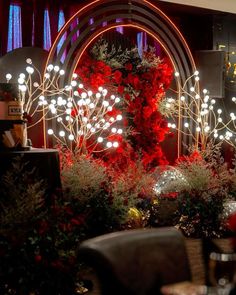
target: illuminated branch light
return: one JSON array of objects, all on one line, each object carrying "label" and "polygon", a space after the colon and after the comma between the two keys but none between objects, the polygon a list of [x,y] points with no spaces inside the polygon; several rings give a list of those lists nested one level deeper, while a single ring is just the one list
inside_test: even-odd
[{"label": "illuminated branch light", "polygon": [[[49,102],[50,98],[57,96],[64,93],[65,89],[59,87],[59,82],[60,76],[65,74],[65,70],[60,70],[59,66],[48,65],[47,71],[43,77],[37,68],[33,64],[31,59],[27,58],[26,62],[28,65],[26,66],[25,73],[21,73],[18,78],[19,100],[23,106],[23,112],[28,115],[32,117],[37,113],[41,114],[40,118],[33,124],[27,127],[30,128],[36,125],[41,121],[46,118],[48,114],[52,109],[55,114],[55,112],[50,106],[49,108],[50,103]],[[12,75],[9,72],[6,76],[7,83],[12,79]]]},{"label": "illuminated branch light", "polygon": [[[174,99],[169,97],[160,102],[159,108],[162,114],[167,117],[171,118],[172,122],[168,122],[168,127],[172,129],[176,130],[190,138],[195,145],[200,146],[203,150],[210,139],[217,140],[217,142],[226,141],[231,145],[236,147],[236,115],[232,111],[229,115],[227,122],[224,122],[223,118],[224,118],[222,109],[215,109],[216,99],[211,99],[207,89],[203,89],[202,94],[199,89],[199,73],[196,71],[193,75],[186,79],[182,86],[180,83],[180,79],[177,79],[178,87],[179,91],[178,95],[179,99]],[[232,97],[232,101],[236,104],[236,97]],[[179,78],[179,73],[175,73],[175,77]],[[190,83],[191,87],[188,86]]]},{"label": "illuminated branch light", "polygon": [[[53,129],[48,129],[48,135],[53,136],[61,143],[69,148],[76,146],[81,152],[85,152],[87,142],[89,142],[90,152],[96,152],[103,151],[110,148],[117,148],[120,143],[116,140],[113,141],[109,139],[111,135],[117,134],[117,137],[121,139],[123,131],[121,127],[122,116],[120,113],[115,117],[110,116],[109,112],[113,110],[120,101],[120,98],[114,95],[109,95],[107,90],[100,86],[97,93],[94,94],[91,90],[87,91],[82,84],[77,82],[77,74],[73,74],[70,84],[63,87],[59,87],[60,76],[65,75],[65,71],[56,65],[49,64],[43,77],[37,68],[33,65],[32,60],[28,58],[27,61],[26,73],[21,73],[18,78],[19,100],[22,103],[24,112],[33,117],[36,113],[40,113],[40,118],[33,124],[28,127],[34,126],[43,120],[56,120],[60,127],[57,135]],[[9,72],[6,76],[7,83],[13,78]]]},{"label": "illuminated branch light", "polygon": [[[76,93],[76,97],[73,97],[74,91],[72,90],[70,94],[72,96],[65,98],[59,97],[54,101],[53,108],[57,109],[58,116],[56,121],[60,123],[63,130],[60,130],[57,137],[54,132],[49,134],[54,136],[63,144],[69,146],[72,141],[80,152],[82,152],[87,148],[87,142],[89,141],[90,151],[95,152],[100,152],[112,148],[116,148],[120,145],[118,141],[112,141],[109,139],[111,134],[118,134],[120,138],[123,132],[124,131],[120,128],[120,121],[122,121],[122,116],[120,113],[115,117],[110,117],[109,112],[120,102],[120,98],[113,95],[107,97],[108,91],[100,86],[97,93],[93,93],[83,88],[83,84],[79,84],[78,86],[81,90],[81,94]],[[63,100],[67,103],[62,104]],[[75,87],[78,84],[73,83]]]}]

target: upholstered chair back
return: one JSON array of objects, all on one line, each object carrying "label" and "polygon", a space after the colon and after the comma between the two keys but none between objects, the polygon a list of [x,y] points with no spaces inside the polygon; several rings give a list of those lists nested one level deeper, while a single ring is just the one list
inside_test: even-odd
[{"label": "upholstered chair back", "polygon": [[78,252],[79,258],[94,268],[100,282],[102,295],[133,295],[139,295],[160,294],[160,286],[178,282],[191,280],[190,270],[183,237],[179,231],[171,227],[165,227],[156,229],[143,229],[122,231],[104,235],[84,241],[80,246]]}]

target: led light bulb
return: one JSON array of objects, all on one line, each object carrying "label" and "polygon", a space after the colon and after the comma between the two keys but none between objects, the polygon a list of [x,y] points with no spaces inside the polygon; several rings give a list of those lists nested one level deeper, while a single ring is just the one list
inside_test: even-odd
[{"label": "led light bulb", "polygon": [[74,140],[74,135],[72,134],[71,133],[68,137],[69,140],[72,141]]},{"label": "led light bulb", "polygon": [[64,137],[65,136],[65,132],[64,131],[60,131],[59,134],[60,137]]},{"label": "led light bulb", "polygon": [[9,72],[7,75],[6,73],[6,77],[7,81],[8,81],[12,79],[12,76]]},{"label": "led light bulb", "polygon": [[48,129],[48,134],[51,135],[54,133],[52,129]]}]

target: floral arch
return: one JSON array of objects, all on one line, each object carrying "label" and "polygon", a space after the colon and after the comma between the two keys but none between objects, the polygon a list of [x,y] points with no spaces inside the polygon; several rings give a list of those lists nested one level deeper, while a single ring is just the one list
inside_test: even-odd
[{"label": "floral arch", "polygon": [[[63,83],[70,80],[75,69],[83,53],[90,44],[94,40],[103,33],[118,26],[123,26],[134,27],[146,32],[160,43],[173,64],[173,68],[180,73],[179,79],[185,81],[195,69],[195,64],[189,48],[185,40],[180,32],[171,20],[155,5],[148,1],[130,0],[122,1],[112,0],[108,1],[100,0],[96,0],[81,8],[78,12],[71,17],[61,30],[51,48],[46,64],[46,66],[51,63],[60,65],[66,71],[67,75],[60,81]],[[58,52],[57,48],[63,41],[63,44]],[[121,19],[119,23],[115,22],[117,18]],[[89,22],[90,18],[95,21]]]},{"label": "floral arch", "polygon": [[[62,85],[70,84],[73,75],[84,53],[91,43],[104,33],[117,27],[127,27],[146,32],[151,37],[161,45],[169,59],[175,71],[179,72],[180,76],[174,77],[178,80],[177,87],[177,93],[179,92],[178,85],[181,85],[191,74],[195,69],[194,61],[189,48],[185,40],[173,22],[155,5],[148,1],[113,1],[96,0],[81,8],[76,14],[74,14],[64,26],[58,35],[49,53],[45,69],[51,64],[58,65],[66,74],[60,78],[59,84]],[[180,134],[178,134],[178,147],[180,144]],[[119,23],[116,22],[119,18]]]}]

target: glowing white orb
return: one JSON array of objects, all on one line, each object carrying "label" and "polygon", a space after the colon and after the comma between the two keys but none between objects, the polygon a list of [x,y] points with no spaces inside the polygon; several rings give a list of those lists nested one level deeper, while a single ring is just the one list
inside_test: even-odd
[{"label": "glowing white orb", "polygon": [[26,92],[27,88],[25,85],[19,85],[19,90],[23,92]]},{"label": "glowing white orb", "polygon": [[7,74],[6,75],[6,79],[9,81],[12,77],[13,76],[9,73]]},{"label": "glowing white orb", "polygon": [[71,133],[68,137],[68,139],[72,141],[73,139],[74,141],[74,135],[72,134]]},{"label": "glowing white orb", "polygon": [[122,120],[122,115],[118,114],[120,115],[117,115],[116,119],[119,121]]},{"label": "glowing white orb", "polygon": [[107,148],[111,148],[113,146],[112,142],[109,142],[109,140],[106,144]]},{"label": "glowing white orb", "polygon": [[74,87],[78,84],[77,83],[74,79],[72,82],[71,80],[71,86]]},{"label": "glowing white orb", "polygon": [[97,140],[99,143],[103,142],[104,138],[103,140],[103,137],[98,137]]},{"label": "glowing white orb", "polygon": [[33,85],[35,88],[39,87],[39,83],[38,82],[34,82]]},{"label": "glowing white orb", "polygon": [[26,61],[26,63],[31,64],[32,64],[32,60],[29,58],[27,58]]},{"label": "glowing white orb", "polygon": [[60,131],[59,134],[60,137],[64,137],[65,135],[65,131]]},{"label": "glowing white orb", "polygon": [[103,104],[106,108],[107,107],[109,106],[109,102],[105,100],[104,99]]},{"label": "glowing white orb", "polygon": [[119,103],[120,102],[120,98],[118,97],[115,98],[115,103]]},{"label": "glowing white orb", "polygon": [[54,133],[52,129],[48,129],[48,134],[51,135]]},{"label": "glowing white orb", "polygon": [[19,84],[22,84],[26,81],[22,78],[19,78],[18,81]]},{"label": "glowing white orb", "polygon": [[47,69],[49,72],[53,70],[53,68],[54,68],[52,64],[49,64],[47,67]]},{"label": "glowing white orb", "polygon": [[26,69],[27,73],[32,74],[34,73],[34,68],[29,66],[27,66]]},{"label": "glowing white orb", "polygon": [[102,93],[104,97],[105,96],[106,96],[108,92],[107,89],[103,89]]},{"label": "glowing white orb", "polygon": [[60,68],[60,67],[56,65],[55,67],[54,65],[54,70],[55,72],[59,72]]}]

